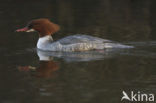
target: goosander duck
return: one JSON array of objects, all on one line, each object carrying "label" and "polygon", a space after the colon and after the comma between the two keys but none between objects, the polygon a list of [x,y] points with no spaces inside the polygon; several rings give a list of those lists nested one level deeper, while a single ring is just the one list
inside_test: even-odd
[{"label": "goosander duck", "polygon": [[63,51],[67,52],[72,51],[81,51],[96,50],[108,48],[133,48],[133,46],[123,45],[118,43],[112,42],[112,41],[100,38],[87,35],[80,35],[80,34],[69,36],[66,37],[56,41],[53,41],[52,37],[51,35],[58,31],[61,28],[56,24],[52,23],[50,20],[43,18],[39,19],[36,19],[29,22],[28,23],[25,28],[15,30],[18,32],[28,32],[37,31],[39,35],[39,38],[37,44],[37,48],[41,50],[48,51]]}]

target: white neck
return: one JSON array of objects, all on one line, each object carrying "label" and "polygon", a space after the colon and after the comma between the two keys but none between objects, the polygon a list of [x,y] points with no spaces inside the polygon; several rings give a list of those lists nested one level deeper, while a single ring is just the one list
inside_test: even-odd
[{"label": "white neck", "polygon": [[48,36],[41,37],[39,38],[37,44],[37,48],[41,49],[45,47],[45,45],[46,45],[53,41],[52,36],[50,35],[46,35]]}]

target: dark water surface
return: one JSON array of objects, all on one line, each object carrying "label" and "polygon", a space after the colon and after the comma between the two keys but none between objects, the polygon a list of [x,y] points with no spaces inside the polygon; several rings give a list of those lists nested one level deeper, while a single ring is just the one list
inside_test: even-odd
[{"label": "dark water surface", "polygon": [[[33,0],[35,1],[29,0],[26,1],[22,0],[2,0],[0,3],[0,52],[1,56],[0,61],[0,103],[119,103],[121,100],[123,90],[128,93],[131,91],[138,91],[146,93],[152,93],[156,94],[156,62],[155,64],[156,56],[156,12],[155,0],[100,0]],[[108,39],[135,46],[135,49],[123,50],[107,50],[88,53],[89,52],[81,53],[62,53],[58,52],[46,53],[41,53],[37,55],[37,52],[35,48],[38,37],[37,33],[19,33],[13,32],[18,28],[22,27],[30,20],[37,18],[41,18],[43,17],[48,18],[61,26],[61,30],[52,37],[56,40],[70,34],[86,34]],[[39,61],[38,55],[40,56],[44,55],[44,59],[49,59],[49,61]]]}]

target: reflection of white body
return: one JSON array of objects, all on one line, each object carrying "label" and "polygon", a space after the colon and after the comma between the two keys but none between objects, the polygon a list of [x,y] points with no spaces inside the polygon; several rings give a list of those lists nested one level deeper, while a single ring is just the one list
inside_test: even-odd
[{"label": "reflection of white body", "polygon": [[37,45],[37,48],[42,50],[49,51],[83,51],[99,49],[112,48],[132,48],[132,46],[123,45],[118,43],[113,42],[109,40],[103,39],[96,37],[85,35],[81,35],[77,34],[79,35],[68,36],[57,41],[53,42],[53,40],[51,36],[49,35],[39,38]]},{"label": "reflection of white body", "polygon": [[38,56],[40,61],[48,61],[53,60],[53,57],[49,55],[44,54],[44,52],[38,51],[37,50],[37,54]]},{"label": "reflection of white body", "polygon": [[110,58],[120,55],[118,54],[124,52],[124,50],[122,49],[108,49],[97,51],[92,51],[76,52],[64,52],[52,51],[54,52],[50,51],[49,52],[47,51],[43,51],[39,49],[37,49],[37,53],[41,61],[42,60],[46,60],[54,58],[52,57],[62,58],[66,61],[70,62],[77,61],[85,61],[100,60],[106,58]]}]

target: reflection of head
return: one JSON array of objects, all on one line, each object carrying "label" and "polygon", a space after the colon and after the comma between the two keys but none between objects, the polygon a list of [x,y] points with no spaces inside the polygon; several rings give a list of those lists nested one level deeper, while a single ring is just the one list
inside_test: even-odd
[{"label": "reflection of head", "polygon": [[51,61],[40,61],[39,66],[36,70],[37,73],[36,74],[37,77],[52,77],[54,72],[58,70],[59,68],[59,66],[57,62]]},{"label": "reflection of head", "polygon": [[35,75],[38,77],[50,77],[54,75],[52,73],[59,69],[59,66],[57,62],[53,61],[53,57],[52,56],[48,56],[47,53],[48,52],[42,52],[44,51],[37,50],[37,54],[39,57],[40,63],[39,61],[39,66],[36,70],[37,74]]},{"label": "reflection of head", "polygon": [[48,77],[46,78],[51,77],[55,76],[54,75],[53,73],[59,69],[59,66],[57,62],[51,61],[40,61],[39,63],[39,67],[35,68],[37,67],[27,66],[19,66],[18,69],[20,71],[26,71],[24,72],[32,71],[36,71],[35,74],[36,77]]},{"label": "reflection of head", "polygon": [[37,53],[39,57],[40,62],[39,60],[39,67],[35,68],[37,67],[27,66],[19,66],[18,68],[21,72],[21,70],[24,71],[35,70],[36,72],[35,76],[38,77],[50,77],[54,76],[53,73],[59,69],[59,66],[57,62],[53,61],[53,57],[47,55],[47,53],[42,51],[37,50]]}]

